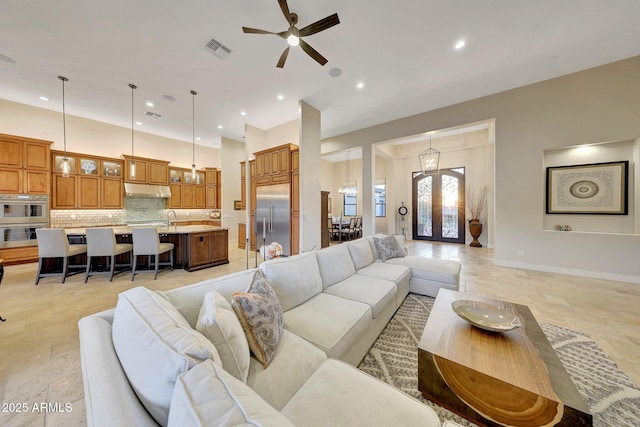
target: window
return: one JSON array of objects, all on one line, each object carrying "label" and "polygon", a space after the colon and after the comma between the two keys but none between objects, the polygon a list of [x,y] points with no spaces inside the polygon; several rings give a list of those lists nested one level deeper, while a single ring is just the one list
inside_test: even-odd
[{"label": "window", "polygon": [[344,194],[343,205],[343,212],[344,216],[355,216],[357,213],[357,208],[356,206],[357,202],[356,187],[351,187],[348,192],[352,194]]},{"label": "window", "polygon": [[384,180],[380,183],[375,184],[374,200],[375,198],[375,217],[386,217],[386,184]]}]

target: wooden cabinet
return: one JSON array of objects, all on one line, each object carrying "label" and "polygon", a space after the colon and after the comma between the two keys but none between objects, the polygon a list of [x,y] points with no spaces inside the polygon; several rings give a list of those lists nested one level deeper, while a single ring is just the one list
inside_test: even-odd
[{"label": "wooden cabinet", "polygon": [[[125,172],[124,176],[125,182],[159,185],[169,185],[169,162],[160,160],[139,157],[133,156],[123,155],[125,162]],[[135,177],[131,177],[131,162],[135,163]]]},{"label": "wooden cabinet", "polygon": [[191,169],[181,168],[170,168],[168,171],[171,193],[172,195],[168,203],[170,208],[202,209],[206,208],[207,201],[206,198],[207,196],[205,182],[205,172],[200,170],[197,171],[195,179],[192,178]]},{"label": "wooden cabinet", "polygon": [[123,167],[124,163],[121,159],[107,158],[67,152],[66,157],[70,166],[70,176],[66,178],[62,176],[61,166],[65,157],[65,152],[51,150],[51,163],[53,167],[51,190],[52,196],[51,209],[120,209],[124,207]]},{"label": "wooden cabinet", "polygon": [[50,172],[51,168],[50,157],[50,146],[52,142],[14,136],[0,133],[0,193],[19,194],[23,193],[32,194],[50,194]]},{"label": "wooden cabinet", "polygon": [[217,265],[228,263],[228,230],[217,230],[198,233],[190,233],[188,236],[188,262],[184,269],[192,271]]},{"label": "wooden cabinet", "polygon": [[241,249],[245,249],[246,247],[246,224],[244,223],[238,223],[238,239],[237,237],[238,243],[238,248]]},{"label": "wooden cabinet", "polygon": [[169,184],[171,193],[171,197],[168,202],[170,208],[182,208],[182,184],[173,182]]},{"label": "wooden cabinet", "polygon": [[291,163],[291,156],[292,150],[298,149],[296,145],[289,144],[276,147],[255,153],[255,165],[256,170],[255,174],[257,186],[281,183],[286,183],[290,181]]},{"label": "wooden cabinet", "polygon": [[221,171],[216,168],[205,168],[205,183],[206,181],[205,207],[208,209],[221,209]]},{"label": "wooden cabinet", "polygon": [[204,185],[195,185],[194,193],[194,207],[198,209],[204,209],[206,206],[206,189]]},{"label": "wooden cabinet", "polygon": [[330,241],[330,228],[333,225],[329,223],[329,197],[330,192],[326,191],[321,191],[321,215],[320,219],[321,225],[321,248],[329,247]]}]

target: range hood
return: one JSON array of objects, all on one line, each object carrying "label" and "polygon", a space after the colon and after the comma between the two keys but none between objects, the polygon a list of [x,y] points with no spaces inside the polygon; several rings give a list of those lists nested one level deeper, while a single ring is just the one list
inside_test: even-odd
[{"label": "range hood", "polygon": [[155,185],[142,184],[130,183],[124,183],[125,191],[125,195],[130,197],[151,198],[171,198],[171,192],[169,186]]}]

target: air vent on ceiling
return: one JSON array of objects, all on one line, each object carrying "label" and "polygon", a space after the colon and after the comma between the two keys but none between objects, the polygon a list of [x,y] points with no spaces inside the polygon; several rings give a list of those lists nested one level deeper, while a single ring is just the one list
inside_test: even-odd
[{"label": "air vent on ceiling", "polygon": [[212,39],[207,43],[206,47],[213,55],[223,60],[224,60],[230,55],[231,51],[229,48],[223,45],[218,40]]},{"label": "air vent on ceiling", "polygon": [[162,117],[162,115],[149,111],[146,111],[144,115],[150,117],[158,119]]}]

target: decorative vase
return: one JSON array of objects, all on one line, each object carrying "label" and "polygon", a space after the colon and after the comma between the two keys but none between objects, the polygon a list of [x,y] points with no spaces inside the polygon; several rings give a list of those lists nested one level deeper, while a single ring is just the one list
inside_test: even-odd
[{"label": "decorative vase", "polygon": [[469,231],[474,240],[470,244],[470,246],[475,247],[482,247],[482,244],[478,240],[484,228],[485,222],[483,219],[470,219],[468,221],[469,227]]}]

